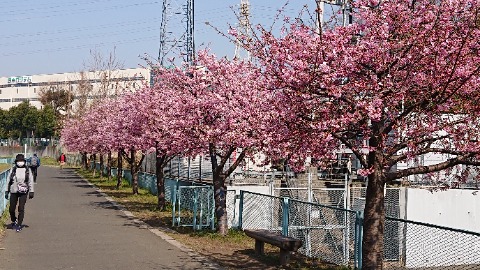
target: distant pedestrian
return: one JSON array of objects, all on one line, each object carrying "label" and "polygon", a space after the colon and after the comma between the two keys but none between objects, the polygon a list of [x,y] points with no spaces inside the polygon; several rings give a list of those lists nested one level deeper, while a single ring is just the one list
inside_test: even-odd
[{"label": "distant pedestrian", "polygon": [[35,183],[36,183],[37,175],[37,168],[40,167],[40,159],[35,152],[34,154],[30,159],[29,166],[33,174],[33,178]]},{"label": "distant pedestrian", "polygon": [[[8,178],[9,180],[7,188],[5,192],[5,199],[10,199],[10,204],[9,211],[12,225],[10,226],[18,232],[22,231],[23,226],[23,222],[25,211],[25,206],[27,199],[27,195],[29,199],[33,199],[34,195],[34,185],[33,176],[31,171],[29,167],[27,166],[25,158],[23,154],[18,154],[15,159],[15,164],[10,170]],[[18,205],[18,218],[16,214],[17,208],[17,203]]]},{"label": "distant pedestrian", "polygon": [[60,169],[64,168],[63,167],[66,163],[66,157],[64,153],[61,153],[61,154],[58,160],[59,160],[60,164]]}]

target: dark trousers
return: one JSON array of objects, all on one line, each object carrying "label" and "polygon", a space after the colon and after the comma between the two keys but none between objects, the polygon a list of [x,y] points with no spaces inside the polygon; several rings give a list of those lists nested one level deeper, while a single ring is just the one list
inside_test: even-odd
[{"label": "dark trousers", "polygon": [[33,175],[34,182],[36,183],[37,175],[37,168],[39,168],[35,166],[31,166],[30,168]]},{"label": "dark trousers", "polygon": [[[25,193],[11,193],[10,196],[10,205],[9,210],[10,216],[12,223],[16,221],[18,225],[22,225],[24,217],[25,210],[25,206],[27,199],[27,194]],[[17,202],[18,204],[18,218],[17,220],[16,214]]]}]

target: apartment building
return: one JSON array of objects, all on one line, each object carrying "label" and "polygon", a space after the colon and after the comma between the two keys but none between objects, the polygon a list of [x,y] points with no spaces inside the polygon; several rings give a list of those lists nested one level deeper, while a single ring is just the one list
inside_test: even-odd
[{"label": "apartment building", "polygon": [[85,94],[85,88],[89,89],[88,94],[90,99],[94,99],[96,95],[108,93],[110,95],[119,94],[127,90],[132,91],[141,88],[150,81],[150,70],[143,68],[132,68],[130,69],[65,73],[54,74],[26,75],[6,77],[0,77],[0,109],[6,110],[19,104],[24,101],[29,101],[31,105],[41,109],[42,105],[39,99],[39,95],[42,91],[49,90],[59,90],[63,89],[71,92],[76,99],[81,93]]}]

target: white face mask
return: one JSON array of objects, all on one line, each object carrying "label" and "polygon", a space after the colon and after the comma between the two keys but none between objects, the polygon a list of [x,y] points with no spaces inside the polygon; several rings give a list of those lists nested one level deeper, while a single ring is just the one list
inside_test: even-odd
[{"label": "white face mask", "polygon": [[25,164],[25,162],[23,161],[20,161],[16,162],[16,165],[19,167],[23,167]]}]

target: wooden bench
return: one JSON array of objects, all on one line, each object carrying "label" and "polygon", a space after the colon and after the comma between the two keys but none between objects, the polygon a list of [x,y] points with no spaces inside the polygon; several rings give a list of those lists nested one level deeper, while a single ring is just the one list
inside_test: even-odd
[{"label": "wooden bench", "polygon": [[286,265],[290,258],[290,252],[295,252],[303,245],[302,241],[291,237],[284,236],[278,233],[273,232],[268,230],[253,230],[245,229],[244,231],[246,235],[255,239],[255,253],[259,255],[264,255],[264,243],[268,243],[272,245],[276,246],[280,248],[280,265]]}]

